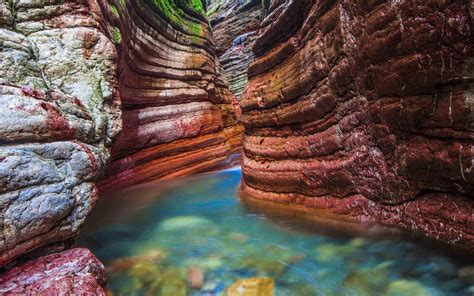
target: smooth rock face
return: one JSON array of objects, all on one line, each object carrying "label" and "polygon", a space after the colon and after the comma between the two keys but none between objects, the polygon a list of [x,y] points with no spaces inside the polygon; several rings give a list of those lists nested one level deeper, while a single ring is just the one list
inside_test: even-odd
[{"label": "smooth rock face", "polygon": [[109,158],[109,146],[121,127],[120,114],[120,105],[116,91],[116,52],[113,44],[100,30],[100,16],[95,13],[94,4],[84,4],[56,0],[48,1],[36,1],[26,0],[12,1],[0,0],[0,230],[0,266],[7,264],[18,256],[43,246],[64,241],[74,236],[95,202],[98,193],[94,181]]},{"label": "smooth rock face", "polygon": [[245,0],[241,1],[227,0],[212,0],[208,5],[208,13],[215,41],[216,53],[223,68],[228,81],[230,90],[239,98],[243,92],[248,81],[247,75],[247,71],[250,64],[254,59],[254,55],[252,49],[257,36],[257,32],[261,19],[262,9],[261,0]]},{"label": "smooth rock face", "polygon": [[123,131],[114,146],[112,156],[114,160],[107,170],[107,178],[101,182],[100,188],[104,190],[116,189],[164,178],[180,176],[228,165],[239,159],[240,139],[242,128],[236,125],[237,103],[221,77],[217,60],[215,56],[211,32],[200,1],[189,2],[179,1],[117,1],[100,1],[101,10],[106,18],[109,35],[115,41],[119,51],[120,91],[123,108]]},{"label": "smooth rock face", "polygon": [[318,1],[301,0],[297,1],[270,1],[267,15],[261,26],[254,50],[257,59],[249,69],[250,82],[241,100],[242,121],[245,125],[242,192],[258,198],[314,208],[316,213],[338,214],[354,221],[367,221],[399,226],[421,232],[430,236],[470,248],[474,247],[474,153],[473,137],[474,96],[472,92],[473,56],[472,12],[468,1]]},{"label": "smooth rock face", "polygon": [[105,269],[101,262],[87,249],[72,249],[67,251],[38,258],[14,267],[3,274],[0,278],[0,295],[55,295],[59,296],[66,295],[105,295],[106,279]]}]

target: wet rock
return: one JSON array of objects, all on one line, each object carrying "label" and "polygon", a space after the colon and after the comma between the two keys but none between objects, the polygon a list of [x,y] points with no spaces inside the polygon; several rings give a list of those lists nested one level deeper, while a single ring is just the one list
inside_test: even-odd
[{"label": "wet rock", "polygon": [[389,284],[386,293],[387,296],[402,296],[406,295],[421,296],[430,296],[433,294],[419,282],[415,281],[403,280],[398,280]]},{"label": "wet rock", "polygon": [[264,249],[264,253],[259,253],[247,256],[241,260],[240,265],[241,268],[254,270],[258,275],[267,276],[274,278],[277,278],[282,275],[282,273],[286,271],[290,264],[294,263],[298,258],[299,254],[294,254],[292,251],[282,247],[275,246],[271,246]]},{"label": "wet rock", "polygon": [[159,265],[152,262],[142,261],[134,263],[128,271],[128,274],[132,277],[138,279],[144,286],[149,285],[154,282],[158,279],[160,279],[162,275],[162,271]]},{"label": "wet rock", "polygon": [[357,266],[347,277],[344,282],[344,291],[348,294],[354,293],[357,295],[378,295],[382,294],[385,290],[390,281],[389,275],[389,271],[392,264],[391,262],[386,262],[370,268],[362,267]]},{"label": "wet rock", "polygon": [[473,284],[474,286],[474,266],[467,266],[458,270],[458,277],[468,284]]},{"label": "wet rock", "polygon": [[471,83],[473,78],[472,21],[468,1],[442,2],[431,0],[415,5],[410,0],[392,1],[302,1],[266,1],[265,14],[253,49],[256,59],[248,69],[249,83],[240,101],[242,112],[241,120],[245,126],[242,189],[244,194],[255,198],[310,208],[317,214],[363,223],[379,223],[405,228],[472,249],[474,245],[474,186],[472,122],[473,98]]},{"label": "wet rock", "polygon": [[241,242],[246,242],[248,240],[248,236],[246,234],[242,233],[236,233],[234,232],[229,234],[229,238],[234,241]]},{"label": "wet rock", "polygon": [[108,264],[108,269],[113,272],[121,272],[126,271],[136,265],[140,263],[152,264],[155,265],[161,263],[165,259],[167,255],[165,251],[158,249],[154,249],[142,255],[125,258],[120,258],[115,260]]},{"label": "wet rock", "polygon": [[91,252],[86,249],[74,249],[38,258],[19,265],[0,275],[0,295],[56,295],[60,296],[73,295],[106,295],[105,289],[106,285],[106,276],[104,267],[94,256]]},{"label": "wet rock", "polygon": [[202,230],[208,228],[214,228],[215,226],[213,222],[205,218],[197,216],[180,216],[176,217],[170,218],[160,223],[159,228],[160,231],[169,232],[188,230],[194,230],[198,229]]},{"label": "wet rock", "polygon": [[159,294],[157,295],[165,296],[170,295],[183,296],[187,296],[187,286],[186,282],[183,278],[179,272],[173,269],[168,269],[163,275],[160,282],[160,286],[158,290]]},{"label": "wet rock", "polygon": [[348,256],[353,254],[357,249],[350,245],[338,245],[330,243],[324,243],[319,245],[318,245],[315,251],[316,253],[316,257],[319,261],[324,262],[329,262],[344,258]]},{"label": "wet rock", "polygon": [[262,278],[257,277],[253,278],[242,279],[237,281],[229,287],[227,289],[223,295],[230,296],[270,296],[274,295],[274,281],[270,278]]},{"label": "wet rock", "polygon": [[188,282],[191,288],[196,289],[201,289],[201,288],[203,285],[204,280],[204,276],[203,272],[200,268],[193,266],[192,266],[188,268]]}]

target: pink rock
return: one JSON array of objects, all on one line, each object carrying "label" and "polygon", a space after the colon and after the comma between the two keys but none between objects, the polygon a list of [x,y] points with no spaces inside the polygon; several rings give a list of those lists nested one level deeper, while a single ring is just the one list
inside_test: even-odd
[{"label": "pink rock", "polygon": [[106,295],[105,289],[106,285],[106,273],[103,265],[89,250],[78,248],[37,258],[18,265],[0,275],[0,295]]},{"label": "pink rock", "polygon": [[188,281],[190,285],[193,289],[199,289],[202,287],[204,279],[204,275],[201,269],[197,267],[193,266],[190,266],[188,270]]}]

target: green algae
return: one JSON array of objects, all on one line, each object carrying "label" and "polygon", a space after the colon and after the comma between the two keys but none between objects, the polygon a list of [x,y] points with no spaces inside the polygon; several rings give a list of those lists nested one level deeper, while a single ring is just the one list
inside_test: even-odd
[{"label": "green algae", "polygon": [[186,19],[185,14],[184,7],[200,15],[205,16],[205,12],[200,0],[180,0],[176,1],[162,0],[154,0],[155,6],[161,11],[165,18],[173,24],[179,27],[184,28],[188,30],[190,34],[194,35],[192,38],[192,42],[197,42],[202,32],[202,25],[193,21]]},{"label": "green algae", "polygon": [[111,34],[113,42],[117,44],[120,44],[122,41],[122,36],[119,28],[117,27],[113,27],[112,30]]},{"label": "green algae", "polygon": [[109,5],[109,8],[111,12],[114,16],[119,17],[119,12],[116,6],[114,5]]}]

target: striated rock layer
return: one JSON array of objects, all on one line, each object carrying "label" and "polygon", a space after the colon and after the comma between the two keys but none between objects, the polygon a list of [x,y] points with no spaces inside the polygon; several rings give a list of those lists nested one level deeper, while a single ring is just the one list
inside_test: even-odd
[{"label": "striated rock layer", "polygon": [[269,1],[268,14],[262,23],[254,49],[257,58],[249,70],[250,81],[241,101],[242,121],[245,125],[242,192],[257,198],[313,208],[315,215],[328,214],[353,221],[374,222],[406,228],[465,247],[474,248],[474,158],[473,131],[474,125],[472,5],[467,1],[416,1],[412,0],[390,1],[299,0],[295,1]]},{"label": "striated rock layer", "polygon": [[0,295],[78,295],[106,295],[105,289],[106,285],[106,274],[104,266],[91,252],[86,249],[72,249],[61,253],[44,256],[16,266],[5,273],[0,278]]},{"label": "striated rock layer", "polygon": [[0,0],[0,268],[21,255],[44,246],[65,241],[74,236],[97,199],[96,178],[110,157],[108,148],[121,127],[116,75],[116,53],[114,45],[101,31],[101,19],[94,1],[88,4],[80,2],[55,0],[20,0],[14,1]]},{"label": "striated rock layer", "polygon": [[242,1],[226,0],[212,0],[208,5],[208,13],[210,21],[214,34],[216,53],[227,77],[230,90],[239,98],[243,92],[248,81],[247,76],[247,70],[254,57],[252,49],[257,36],[257,32],[261,19],[262,8],[261,4],[262,0],[246,0]]},{"label": "striated rock layer", "polygon": [[133,1],[105,0],[100,2],[100,7],[107,20],[109,34],[116,44],[119,51],[120,91],[123,108],[123,130],[113,149],[113,162],[108,168],[106,177],[100,184],[102,191],[121,188],[158,179],[179,176],[229,165],[237,160],[240,144],[241,127],[236,125],[237,104],[234,97],[222,79],[215,55],[212,34],[200,1]]}]

